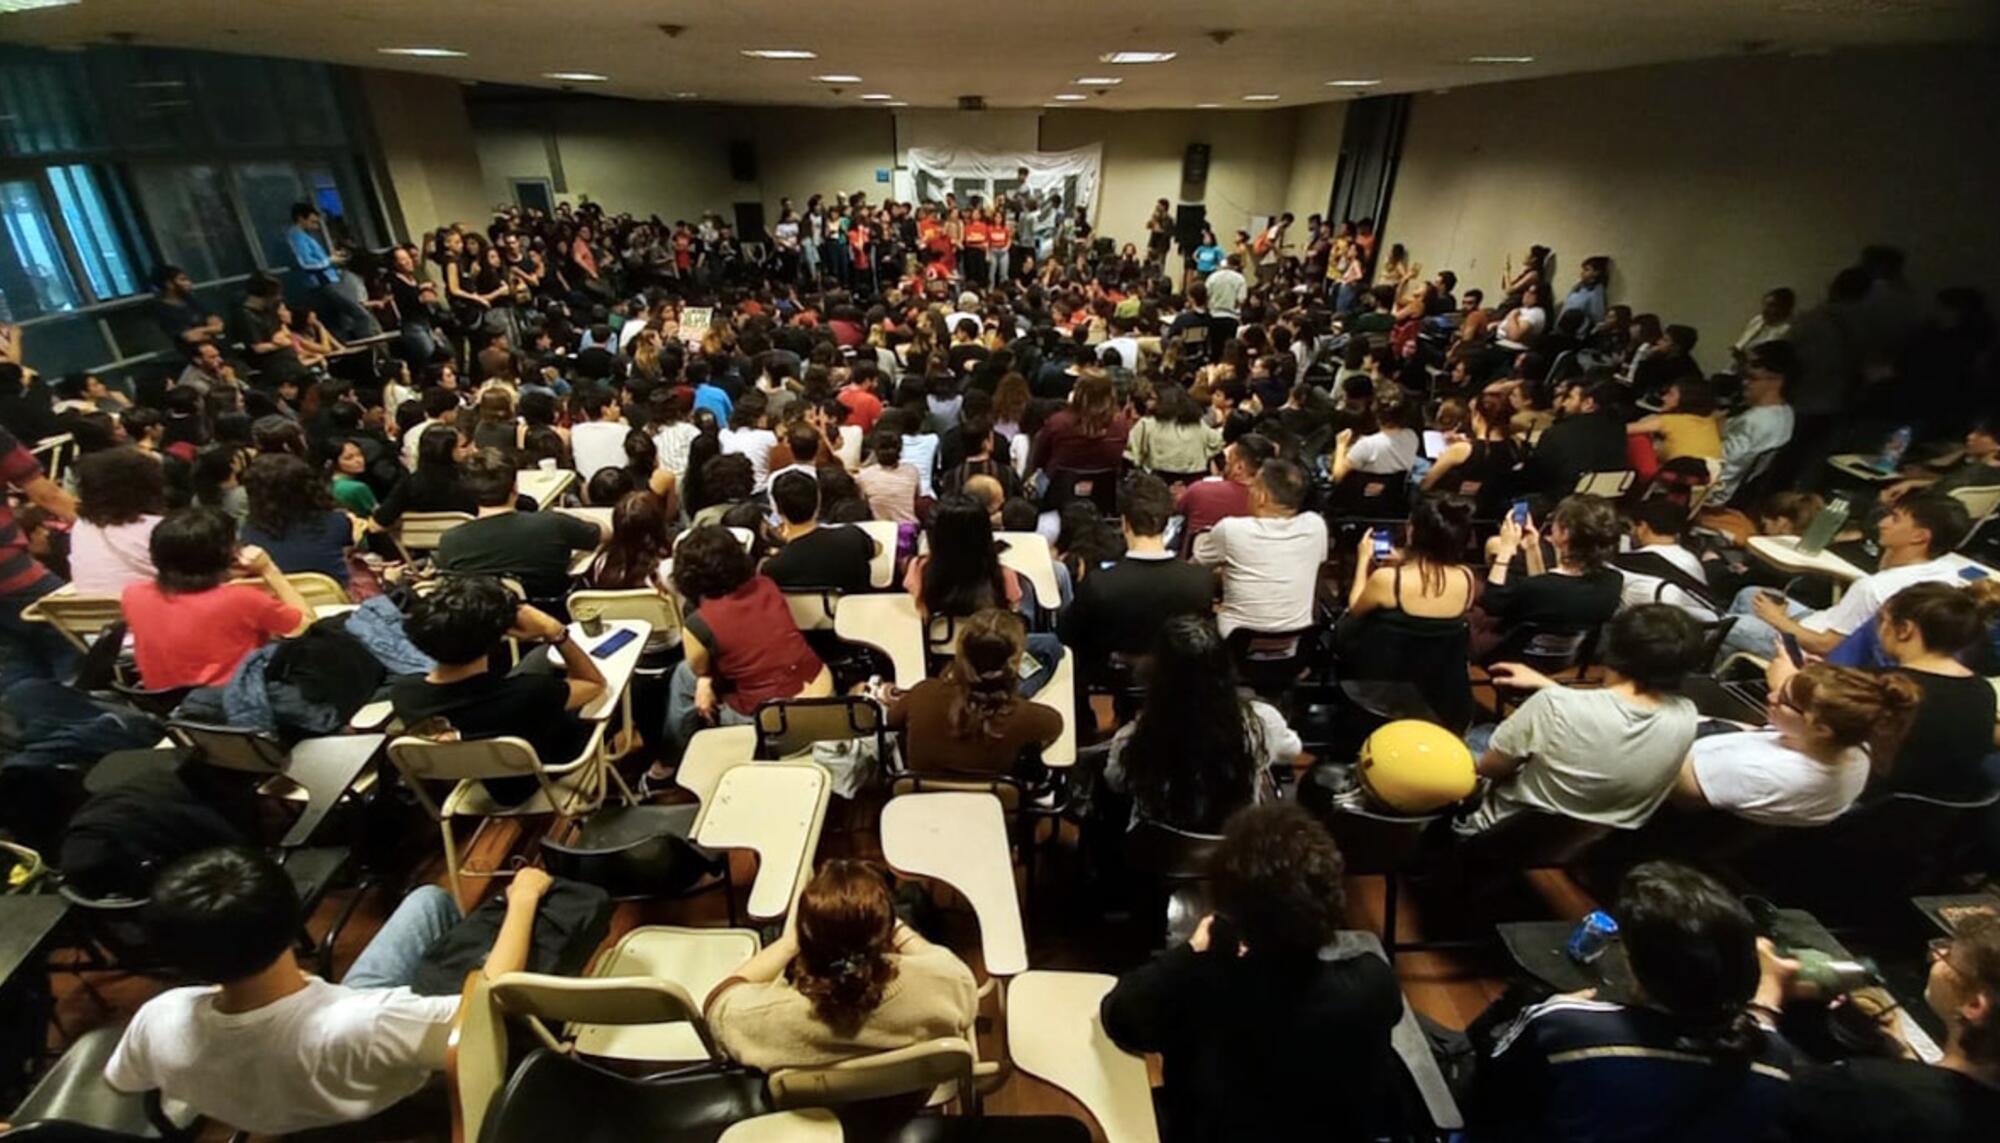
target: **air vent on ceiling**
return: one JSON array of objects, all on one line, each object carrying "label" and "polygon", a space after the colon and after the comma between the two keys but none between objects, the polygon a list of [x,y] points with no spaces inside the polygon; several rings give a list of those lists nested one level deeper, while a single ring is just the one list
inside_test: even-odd
[{"label": "air vent on ceiling", "polygon": [[986,109],[986,104],[983,96],[977,95],[962,95],[957,98],[957,109],[968,111],[982,111]]}]

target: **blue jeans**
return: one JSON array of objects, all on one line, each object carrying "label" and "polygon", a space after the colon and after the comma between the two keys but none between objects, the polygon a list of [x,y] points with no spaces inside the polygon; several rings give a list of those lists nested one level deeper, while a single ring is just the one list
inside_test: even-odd
[{"label": "blue jeans", "polygon": [[1489,749],[1492,739],[1498,728],[1497,724],[1488,724],[1473,725],[1465,731],[1464,740],[1475,762]]},{"label": "blue jeans", "polygon": [[[1733,653],[1743,652],[1769,659],[1772,655],[1780,633],[1755,613],[1753,604],[1757,597],[1772,589],[1754,585],[1740,589],[1726,614],[1738,617],[1737,621],[1724,641],[1716,665]],[[1788,599],[1786,603],[1788,616],[1797,617],[1808,613],[1811,609]]]},{"label": "blue jeans", "polygon": [[[709,724],[703,721],[695,707],[696,676],[684,659],[677,665],[671,678],[667,704],[665,733],[671,760],[676,763],[695,733]],[[716,720],[712,725],[723,726],[752,724],[755,718],[737,712],[726,703],[718,700]]]},{"label": "blue jeans", "polygon": [[386,989],[409,986],[425,952],[462,918],[458,907],[448,891],[436,885],[424,885],[407,895],[350,967],[341,984],[354,989]]},{"label": "blue jeans", "polygon": [[1026,650],[1040,665],[1034,673],[1020,681],[1019,694],[1025,698],[1031,698],[1044,688],[1051,679],[1057,666],[1066,652],[1058,636],[1052,633],[1030,633],[1026,638]]},{"label": "blue jeans", "polygon": [[320,285],[309,298],[330,331],[343,342],[358,340],[381,333],[379,324],[360,301],[361,287],[358,278],[340,270],[340,281]]},{"label": "blue jeans", "polygon": [[0,693],[27,679],[47,679],[66,683],[74,677],[80,662],[80,652],[49,623],[28,621],[21,616],[28,605],[64,585],[61,579],[51,574],[34,584],[0,599]]}]

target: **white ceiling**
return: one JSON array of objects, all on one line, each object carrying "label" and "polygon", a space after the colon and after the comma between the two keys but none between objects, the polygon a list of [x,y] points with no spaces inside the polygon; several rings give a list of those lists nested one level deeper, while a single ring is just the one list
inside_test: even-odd
[{"label": "white ceiling", "polygon": [[[1359,93],[1326,85],[1336,79],[1380,79],[1366,94],[1432,90],[1494,81],[1760,51],[1817,52],[1861,45],[1970,40],[1990,35],[1999,5],[1990,0],[1291,0],[1010,0],[975,4],[952,0],[317,0],[86,0],[73,6],[0,16],[0,40],[52,45],[104,42],[128,32],[137,43],[316,59],[492,82],[558,87],[544,72],[581,70],[611,77],[575,88],[644,99],[694,93],[706,101],[862,107],[861,93],[886,93],[917,107],[949,107],[962,94],[982,94],[992,107],[1039,107],[1058,94],[1085,94],[1087,109],[1186,108],[1202,103],[1245,109],[1323,102]],[[1102,53],[1123,49],[1175,50],[1172,63],[1118,67],[1097,62]],[[378,48],[415,46],[465,50],[463,59],[414,59],[380,54]],[[748,48],[802,48],[818,52],[817,60],[776,62],[743,58]],[[842,73],[863,77],[836,94],[811,76]],[[1073,86],[1074,79],[1109,75],[1125,81],[1105,90]],[[1534,56],[1529,64],[1474,64],[1472,56]],[[1245,102],[1248,94],[1277,94],[1276,102]],[[1208,34],[1220,28],[1236,33],[1219,45]],[[676,38],[661,32],[662,23],[685,27]]]}]

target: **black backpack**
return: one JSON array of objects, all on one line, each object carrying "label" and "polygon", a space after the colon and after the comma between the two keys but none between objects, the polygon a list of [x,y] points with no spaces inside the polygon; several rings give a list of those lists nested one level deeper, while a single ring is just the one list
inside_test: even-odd
[{"label": "black backpack", "polygon": [[59,864],[68,885],[90,898],[146,899],[159,872],[183,856],[213,848],[246,844],[247,835],[214,807],[198,799],[176,775],[165,770],[139,776],[90,798],[73,816],[61,843]]},{"label": "black backpack", "polygon": [[[609,932],[613,904],[609,893],[598,886],[557,878],[538,905],[527,971],[564,976],[579,976]],[[456,995],[462,991],[467,975],[481,966],[497,939],[506,910],[505,894],[493,894],[427,949],[410,985],[416,994],[433,996]]]}]

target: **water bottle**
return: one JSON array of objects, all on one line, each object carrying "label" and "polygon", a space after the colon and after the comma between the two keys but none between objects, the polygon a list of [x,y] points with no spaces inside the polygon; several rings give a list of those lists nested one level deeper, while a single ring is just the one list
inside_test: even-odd
[{"label": "water bottle", "polygon": [[1797,548],[1799,554],[1807,556],[1818,555],[1846,523],[1851,511],[1850,504],[1844,497],[1835,496],[1816,515],[1801,535]]},{"label": "water bottle", "polygon": [[1883,473],[1891,473],[1897,470],[1911,442],[1913,430],[1907,425],[1899,428],[1889,436],[1876,462],[1876,468]]}]

